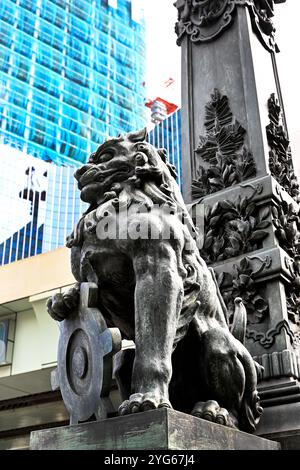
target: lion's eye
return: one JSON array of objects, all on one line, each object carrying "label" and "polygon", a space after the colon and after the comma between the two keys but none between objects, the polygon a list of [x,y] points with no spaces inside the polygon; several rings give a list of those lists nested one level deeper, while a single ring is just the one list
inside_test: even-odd
[{"label": "lion's eye", "polygon": [[139,143],[136,147],[136,150],[141,151],[145,151],[147,148],[148,147],[144,144]]},{"label": "lion's eye", "polygon": [[89,162],[97,164],[106,162],[110,160],[115,157],[116,153],[116,149],[108,147],[106,148],[101,149],[101,146],[98,150],[90,155]]},{"label": "lion's eye", "polygon": [[95,152],[95,153],[91,155],[90,160],[91,161],[94,163],[98,164],[100,163],[104,163],[114,158],[115,154],[113,150],[106,150],[101,153],[99,153]]},{"label": "lion's eye", "polygon": [[136,160],[137,165],[142,166],[146,164],[148,160],[147,156],[142,153],[137,153],[135,157],[135,162]]},{"label": "lion's eye", "polygon": [[113,157],[114,159],[114,153],[111,151],[106,151],[106,152],[100,155],[98,159],[99,162],[106,162],[112,159]]}]

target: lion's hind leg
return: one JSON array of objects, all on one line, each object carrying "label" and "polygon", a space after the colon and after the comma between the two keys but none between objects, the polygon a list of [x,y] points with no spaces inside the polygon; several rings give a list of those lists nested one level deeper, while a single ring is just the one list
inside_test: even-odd
[{"label": "lion's hind leg", "polygon": [[212,421],[234,427],[250,432],[254,431],[261,412],[258,402],[258,398],[256,389],[257,379],[254,362],[248,352],[243,345],[232,336],[230,332],[222,328],[214,328],[205,332],[202,336],[201,359],[203,369],[203,375],[205,386],[205,395],[209,400],[205,402],[200,402],[196,404],[192,413],[197,416]]}]

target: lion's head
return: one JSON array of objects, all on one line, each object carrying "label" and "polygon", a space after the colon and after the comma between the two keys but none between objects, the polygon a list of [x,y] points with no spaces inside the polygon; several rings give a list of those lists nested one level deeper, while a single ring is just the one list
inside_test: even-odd
[{"label": "lion's head", "polygon": [[89,208],[77,225],[75,232],[68,240],[68,246],[79,244],[82,239],[82,223],[85,215],[108,201],[125,204],[129,207],[132,202],[142,204],[150,208],[155,204],[171,206],[185,214],[189,217],[178,186],[176,182],[176,168],[167,161],[167,151],[163,149],[157,149],[146,141],[147,131],[143,130],[131,133],[107,140],[91,155],[87,164],[77,170],[74,175],[78,182],[78,186],[81,192],[81,199],[90,204]]},{"label": "lion's head", "polygon": [[146,141],[147,132],[144,128],[142,131],[131,133],[108,140],[101,145],[95,153],[91,154],[88,163],[76,171],[74,176],[78,181],[78,186],[81,192],[81,199],[95,207],[107,200],[117,197],[125,187],[133,192],[139,190],[148,193],[150,184],[156,186],[155,194],[150,195],[152,199],[159,199],[152,202],[160,203],[170,201],[170,195],[173,193],[176,174],[175,167],[169,164],[166,159],[167,154],[165,149],[156,149]]}]

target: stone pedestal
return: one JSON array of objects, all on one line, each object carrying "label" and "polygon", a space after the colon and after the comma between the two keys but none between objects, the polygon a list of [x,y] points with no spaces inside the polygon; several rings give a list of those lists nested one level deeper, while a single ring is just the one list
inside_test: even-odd
[{"label": "stone pedestal", "polygon": [[265,438],[275,440],[281,444],[282,450],[300,450],[300,433],[299,429],[300,413],[300,403],[295,398],[296,394],[290,389],[297,387],[299,396],[299,385],[297,385],[295,380],[288,388],[286,385],[286,395],[284,400],[282,397],[283,393],[276,398],[271,398],[268,406],[264,408],[263,418],[260,423],[255,434]]},{"label": "stone pedestal", "polygon": [[31,432],[30,450],[280,450],[280,445],[275,442],[229,428],[169,409],[160,409],[127,416],[112,418],[101,421]]}]

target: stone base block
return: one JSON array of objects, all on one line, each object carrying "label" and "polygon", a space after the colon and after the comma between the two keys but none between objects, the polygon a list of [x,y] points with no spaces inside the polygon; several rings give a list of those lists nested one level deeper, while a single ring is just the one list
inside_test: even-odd
[{"label": "stone base block", "polygon": [[31,432],[30,447],[33,450],[156,450],[279,450],[280,446],[278,443],[203,420],[183,413],[168,409],[160,409],[127,416],[112,418],[101,421]]},{"label": "stone base block", "polygon": [[[256,435],[279,442],[281,445],[282,450],[300,450],[300,402],[295,403],[275,404],[277,405],[264,408],[263,415],[257,430]],[[299,400],[299,397],[295,398]]]}]

